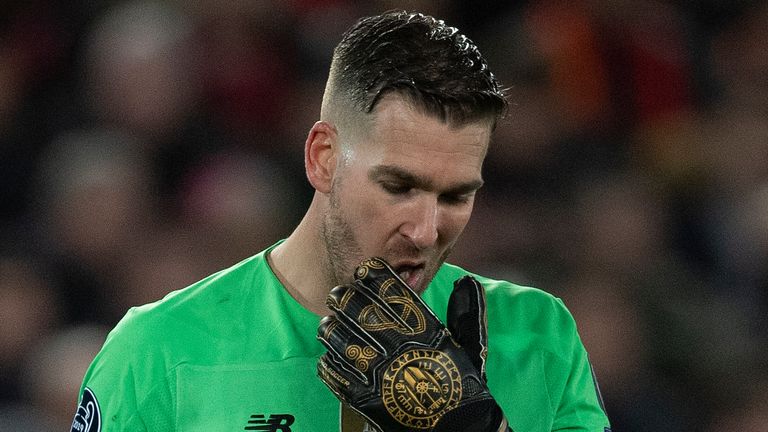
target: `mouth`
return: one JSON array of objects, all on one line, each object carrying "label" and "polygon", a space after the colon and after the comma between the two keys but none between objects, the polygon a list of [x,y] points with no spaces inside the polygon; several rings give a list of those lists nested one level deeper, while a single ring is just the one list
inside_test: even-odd
[{"label": "mouth", "polygon": [[420,290],[424,272],[424,264],[402,264],[394,268],[399,277],[410,287],[415,290]]}]

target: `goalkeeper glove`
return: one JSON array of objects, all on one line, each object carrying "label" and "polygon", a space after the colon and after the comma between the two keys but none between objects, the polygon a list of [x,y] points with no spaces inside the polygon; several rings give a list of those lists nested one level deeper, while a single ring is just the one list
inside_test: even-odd
[{"label": "goalkeeper glove", "polygon": [[476,431],[481,432],[510,431],[503,413],[486,386],[485,363],[487,348],[486,304],[483,287],[472,277],[466,276],[456,281],[448,304],[447,328],[412,289],[381,259],[373,258],[364,261],[357,267],[353,284],[338,286],[330,291],[326,304],[335,314],[323,318],[318,329],[318,338],[328,350],[318,361],[318,376],[337,397],[363,416],[372,427],[383,432],[427,431],[432,432]]}]

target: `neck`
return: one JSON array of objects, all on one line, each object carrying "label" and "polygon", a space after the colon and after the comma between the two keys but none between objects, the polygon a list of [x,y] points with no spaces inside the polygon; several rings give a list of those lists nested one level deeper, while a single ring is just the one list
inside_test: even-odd
[{"label": "neck", "polygon": [[271,267],[274,272],[287,291],[305,308],[318,315],[328,315],[330,311],[325,304],[327,295],[332,287],[328,272],[326,252],[320,235],[321,225],[322,205],[316,196],[303,219],[289,237],[282,243],[273,249],[268,258]]}]

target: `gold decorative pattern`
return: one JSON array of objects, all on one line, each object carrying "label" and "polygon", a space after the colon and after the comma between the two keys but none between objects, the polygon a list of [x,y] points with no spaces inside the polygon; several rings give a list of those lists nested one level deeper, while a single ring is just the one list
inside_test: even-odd
[{"label": "gold decorative pattern", "polygon": [[325,340],[330,340],[330,336],[334,330],[338,327],[340,323],[339,322],[334,320],[328,325],[327,326],[324,332],[323,337]]},{"label": "gold decorative pattern", "polygon": [[355,367],[362,372],[366,372],[368,369],[370,360],[376,359],[377,354],[375,350],[369,346],[362,347],[352,344],[347,347],[345,351],[346,356],[355,363]]},{"label": "gold decorative pattern", "polygon": [[423,333],[426,328],[426,318],[411,296],[408,290],[399,285],[393,277],[383,282],[379,290],[379,296],[397,312],[402,322],[392,319],[376,304],[368,305],[361,310],[358,319],[364,329],[370,331],[381,331],[389,329],[393,329],[404,335],[412,336]]},{"label": "gold decorative pattern", "polygon": [[385,268],[384,263],[380,260],[375,258],[371,258],[362,261],[356,270],[356,276],[358,279],[362,279],[366,277],[370,269],[381,269]]},{"label": "gold decorative pattern", "polygon": [[407,427],[417,429],[431,429],[445,413],[457,406],[462,394],[461,375],[450,357],[439,351],[426,349],[415,349],[407,351],[396,358],[384,371],[382,383],[382,402],[389,414],[397,421]]},{"label": "gold decorative pattern", "polygon": [[352,297],[354,293],[354,290],[350,288],[347,288],[339,302],[339,308],[342,309],[346,308],[346,306],[349,301]]}]

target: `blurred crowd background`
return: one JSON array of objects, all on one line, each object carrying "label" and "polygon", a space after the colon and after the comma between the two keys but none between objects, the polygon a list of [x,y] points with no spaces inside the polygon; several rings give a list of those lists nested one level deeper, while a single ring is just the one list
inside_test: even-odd
[{"label": "blurred crowd background", "polygon": [[302,151],[306,133],[317,117],[331,51],[344,30],[359,17],[394,8],[424,11],[460,28],[477,43],[508,91],[511,103],[508,118],[498,127],[484,171],[486,185],[479,195],[476,211],[451,260],[471,270],[538,287],[563,298],[575,316],[598,377],[614,431],[765,431],[768,424],[768,77],[768,3],[754,0],[408,1],[281,0],[191,1],[4,0],[0,13],[0,413],[0,431],[69,430],[83,373],[109,330],[131,306],[147,303],[253,254],[287,235],[303,214],[313,193],[304,178]]}]

